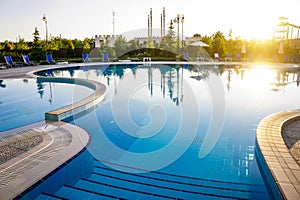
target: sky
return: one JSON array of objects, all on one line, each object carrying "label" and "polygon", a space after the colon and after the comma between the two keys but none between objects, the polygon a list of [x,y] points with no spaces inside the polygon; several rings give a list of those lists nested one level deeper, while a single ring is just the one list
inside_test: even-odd
[{"label": "sky", "polygon": [[204,35],[211,35],[219,30],[227,37],[231,28],[234,37],[240,37],[244,39],[263,39],[271,37],[279,21],[277,17],[282,16],[288,17],[290,23],[300,25],[300,17],[299,12],[300,4],[299,0],[77,0],[0,0],[0,42],[7,40],[15,41],[19,38],[23,38],[27,41],[32,41],[35,27],[39,30],[41,38],[45,38],[45,24],[42,20],[44,14],[47,16],[49,35],[54,36],[59,36],[71,39],[81,39],[94,37],[96,35],[113,35],[112,12],[115,12],[115,34],[120,34],[131,31],[134,33],[138,29],[147,29],[148,15],[151,7],[153,12],[153,29],[160,28],[160,16],[164,6],[166,10],[166,24],[178,14],[184,14],[185,19],[184,24],[184,35],[189,37],[197,33]]}]

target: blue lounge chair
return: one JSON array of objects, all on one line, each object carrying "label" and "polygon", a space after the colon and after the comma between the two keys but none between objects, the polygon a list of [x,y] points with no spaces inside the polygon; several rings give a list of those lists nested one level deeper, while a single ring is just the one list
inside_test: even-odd
[{"label": "blue lounge chair", "polygon": [[191,59],[189,56],[189,54],[185,52],[183,56],[185,57],[183,58],[187,61],[190,61]]},{"label": "blue lounge chair", "polygon": [[283,61],[285,62],[289,62],[289,54],[285,54],[284,57]]},{"label": "blue lounge chair", "polygon": [[232,55],[229,53],[228,52],[226,59],[225,57],[225,61],[232,61]]},{"label": "blue lounge chair", "polygon": [[107,53],[104,53],[102,58],[103,60],[103,62],[109,62],[109,58]]},{"label": "blue lounge chair", "polygon": [[83,53],[82,56],[83,62],[89,62],[89,58],[87,53]]},{"label": "blue lounge chair", "polygon": [[293,64],[294,63],[298,63],[298,55],[297,54],[293,54],[292,59]]},{"label": "blue lounge chair", "polygon": [[25,64],[30,66],[37,65],[37,63],[31,62],[29,59],[28,55],[22,55],[23,60]]},{"label": "blue lounge chair", "polygon": [[46,61],[50,64],[55,64],[57,63],[53,60],[52,55],[53,54],[48,54],[50,53],[46,54]]},{"label": "blue lounge chair", "polygon": [[277,62],[278,60],[278,58],[276,54],[273,54],[272,56],[272,60],[270,61],[274,62]]},{"label": "blue lounge chair", "polygon": [[6,61],[7,66],[10,67],[19,67],[23,65],[17,64],[16,65],[13,61],[11,56],[4,56],[4,57]]}]

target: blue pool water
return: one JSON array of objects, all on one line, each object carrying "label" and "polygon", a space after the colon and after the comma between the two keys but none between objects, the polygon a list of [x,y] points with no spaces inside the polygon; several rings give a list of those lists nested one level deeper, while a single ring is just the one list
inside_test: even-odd
[{"label": "blue pool water", "polygon": [[0,93],[0,132],[3,131],[15,128],[43,120],[45,112],[51,111],[73,103],[87,96],[93,92],[93,90],[82,86],[69,84],[59,83],[53,83],[38,81],[34,79],[16,79],[12,80],[4,80],[1,82]]},{"label": "blue pool water", "polygon": [[[83,199],[112,199],[116,198],[133,199],[217,199],[221,198],[232,199],[268,199],[281,198],[272,194],[268,185],[265,181],[257,159],[255,138],[257,125],[263,118],[272,113],[290,109],[298,109],[300,104],[299,85],[300,73],[292,69],[283,69],[278,66],[212,66],[162,65],[142,66],[126,65],[122,66],[100,66],[62,70],[55,76],[77,77],[99,81],[107,84],[107,96],[102,105],[95,110],[71,122],[87,130],[91,135],[91,143],[84,152],[85,159],[89,160],[90,166],[82,165],[82,169],[88,172],[75,180],[65,179],[63,175],[51,177],[26,194],[24,198],[34,197],[41,199],[48,197],[56,198]],[[77,171],[80,164],[76,165],[67,164],[64,168],[66,172]],[[82,155],[70,162],[81,163]],[[44,191],[41,195],[36,191]]]}]

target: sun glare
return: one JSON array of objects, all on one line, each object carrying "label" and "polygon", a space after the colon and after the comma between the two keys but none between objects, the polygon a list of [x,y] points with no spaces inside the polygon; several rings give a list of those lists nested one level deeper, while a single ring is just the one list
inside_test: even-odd
[{"label": "sun glare", "polygon": [[248,41],[252,39],[260,40],[271,39],[273,35],[273,33],[277,27],[278,23],[279,23],[278,18],[282,12],[282,5],[277,2],[272,2],[272,6],[270,7],[270,1],[260,1],[259,4],[251,1],[245,3],[246,9],[240,12],[240,16],[238,21],[238,27],[235,27],[241,31],[241,36]]},{"label": "sun glare", "polygon": [[270,83],[274,80],[274,71],[267,66],[262,65],[258,65],[250,71],[251,76],[251,80],[249,80],[254,88],[268,88],[270,87]]},{"label": "sun glare", "polygon": [[270,39],[273,37],[273,33],[276,27],[276,19],[274,19],[271,21],[259,21],[259,18],[258,21],[255,23],[252,22],[241,24],[240,29],[241,27],[241,37],[249,41],[253,39],[258,40],[263,40]]}]

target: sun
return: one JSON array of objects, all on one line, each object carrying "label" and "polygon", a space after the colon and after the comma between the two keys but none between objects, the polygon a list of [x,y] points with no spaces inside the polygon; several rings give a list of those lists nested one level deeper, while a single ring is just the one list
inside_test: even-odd
[{"label": "sun", "polygon": [[272,39],[274,31],[278,28],[279,21],[278,18],[281,12],[280,11],[281,6],[279,4],[275,4],[275,2],[272,6],[272,10],[270,7],[269,2],[267,2],[261,1],[260,4],[251,4],[247,5],[247,9],[243,12],[239,18],[238,23],[238,28],[241,34],[241,37],[247,40],[255,39],[258,40]]},{"label": "sun", "polygon": [[242,38],[243,38],[249,41],[253,39],[258,40],[263,40],[272,39],[273,37],[274,30],[276,29],[276,19],[268,21],[256,19],[258,20],[254,23],[252,21],[246,24],[242,24],[241,26]]}]

